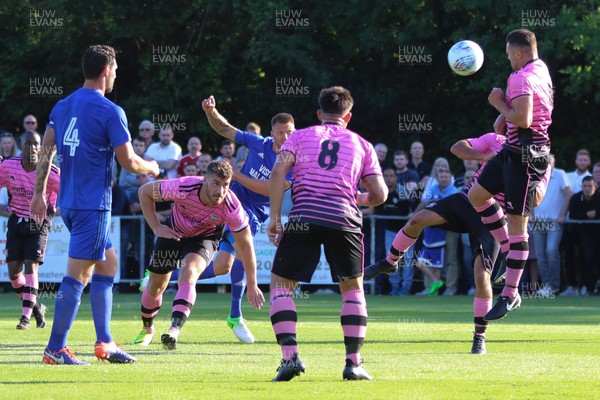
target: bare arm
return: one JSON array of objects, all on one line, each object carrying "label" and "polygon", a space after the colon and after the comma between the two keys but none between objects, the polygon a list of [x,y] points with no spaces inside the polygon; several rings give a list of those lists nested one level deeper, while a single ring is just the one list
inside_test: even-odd
[{"label": "bare arm", "polygon": [[507,120],[521,128],[527,129],[531,126],[533,118],[533,97],[528,95],[517,97],[511,101],[512,108],[506,103],[503,91],[498,88],[494,88],[488,97],[490,104],[496,108],[502,115]]},{"label": "bare arm", "polygon": [[182,236],[169,227],[160,223],[158,216],[155,210],[155,203],[164,201],[160,194],[160,182],[150,182],[141,186],[138,192],[141,206],[142,212],[148,224],[155,234],[156,236],[171,239],[179,240]]},{"label": "bare arm", "polygon": [[130,172],[137,175],[138,174],[146,173],[155,176],[159,176],[159,169],[158,164],[154,161],[147,161],[136,155],[133,150],[131,143],[129,142],[119,146],[114,149],[118,161],[121,166]]},{"label": "bare arm", "polygon": [[[233,176],[233,180],[238,182],[248,189],[256,193],[266,196],[270,196],[269,189],[270,181],[258,180],[250,177],[241,173],[234,171]],[[291,185],[286,180],[285,182],[286,185],[284,190],[287,190]]]},{"label": "bare arm", "polygon": [[51,167],[51,163],[56,151],[55,135],[54,128],[48,127],[46,130],[41,148],[36,171],[36,177],[35,192],[30,205],[30,217],[40,225],[46,217],[47,209],[48,206],[46,196],[49,175]]},{"label": "bare arm", "polygon": [[236,246],[236,253],[239,259],[242,261],[246,276],[248,292],[248,300],[256,309],[260,309],[264,303],[264,297],[257,284],[257,271],[255,254],[252,235],[248,226],[242,230],[237,232],[232,232]]},{"label": "bare arm", "polygon": [[272,171],[269,183],[270,209],[270,220],[267,228],[267,232],[269,239],[273,244],[278,245],[283,232],[283,227],[281,223],[281,211],[284,193],[287,184],[286,177],[289,172],[295,163],[295,156],[290,152],[285,151],[278,154],[277,159]]},{"label": "bare arm", "polygon": [[562,223],[563,222],[565,221],[567,212],[569,208],[570,200],[573,195],[573,191],[571,187],[570,186],[566,186],[566,187],[562,189],[563,197],[564,195],[564,200],[561,209],[561,211],[558,217],[558,222]]},{"label": "bare arm", "polygon": [[216,102],[213,96],[211,96],[202,102],[202,107],[206,114],[209,123],[212,128],[220,135],[235,142],[236,131],[237,133],[237,128],[233,127],[216,109]]},{"label": "bare arm", "polygon": [[460,140],[453,145],[450,150],[452,154],[463,160],[473,160],[487,162],[496,155],[492,153],[487,154],[481,153],[475,150],[467,140]]},{"label": "bare arm", "polygon": [[366,206],[371,207],[376,206],[383,203],[386,199],[388,194],[388,189],[381,175],[370,175],[362,179],[362,183],[364,187],[367,191],[366,193],[359,193],[357,196],[357,200],[358,206]]}]

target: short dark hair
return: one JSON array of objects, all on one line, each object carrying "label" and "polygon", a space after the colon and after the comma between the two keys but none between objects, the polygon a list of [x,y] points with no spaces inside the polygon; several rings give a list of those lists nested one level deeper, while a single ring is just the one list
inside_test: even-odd
[{"label": "short dark hair", "polygon": [[28,139],[29,136],[38,137],[40,140],[41,143],[41,136],[35,131],[24,131],[19,138],[20,145],[23,146]]},{"label": "short dark hair", "polygon": [[325,113],[345,116],[352,108],[354,103],[350,91],[340,86],[333,86],[333,87],[322,89],[319,96],[318,102],[321,111]]},{"label": "short dark hair", "polygon": [[401,150],[397,150],[399,151],[395,151],[393,154],[394,157],[399,156],[403,156],[407,158],[408,160],[408,156],[406,152]]},{"label": "short dark hair", "polygon": [[234,142],[228,139],[226,139],[222,141],[219,146],[219,149],[221,149],[225,146],[232,145],[234,144]]},{"label": "short dark hair", "polygon": [[140,135],[138,136],[137,136],[132,140],[134,141],[143,142],[145,145],[146,141],[145,138]]},{"label": "short dark hair", "polygon": [[230,179],[233,174],[233,169],[231,165],[228,161],[224,160],[217,160],[209,163],[207,167],[206,175],[213,174],[222,179]]},{"label": "short dark hair", "polygon": [[506,40],[510,45],[514,45],[530,49],[533,52],[537,52],[537,41],[534,33],[527,29],[517,29],[510,32],[507,36]]},{"label": "short dark hair", "polygon": [[294,119],[292,115],[287,113],[277,113],[271,120],[271,127],[273,127],[276,123],[280,123],[284,124],[290,122],[294,124]]},{"label": "short dark hair", "polygon": [[197,169],[197,166],[195,162],[187,162],[186,164],[185,162],[184,168],[190,166],[196,167]]},{"label": "short dark hair", "polygon": [[587,182],[593,182],[593,176],[589,175],[583,178],[582,183]]},{"label": "short dark hair", "polygon": [[111,65],[115,62],[116,56],[114,48],[106,45],[91,45],[85,52],[82,58],[82,68],[85,79],[94,79],[98,78],[106,66]]}]

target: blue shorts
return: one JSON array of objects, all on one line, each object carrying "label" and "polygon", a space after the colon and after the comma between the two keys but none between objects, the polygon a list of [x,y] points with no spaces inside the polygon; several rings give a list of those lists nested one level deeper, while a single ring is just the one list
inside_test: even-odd
[{"label": "blue shorts", "polygon": [[[226,226],[221,241],[220,241],[218,250],[227,252],[231,254],[236,258],[236,254],[233,245],[235,242],[233,235],[228,226]],[[249,224],[251,232],[252,237],[255,236],[260,226],[260,223],[250,220]]]},{"label": "blue shorts", "polygon": [[441,269],[444,265],[444,253],[445,247],[430,248],[424,247],[418,257],[418,260],[424,263],[427,267]]},{"label": "blue shorts", "polygon": [[69,257],[77,259],[106,261],[105,251],[113,247],[109,237],[109,231],[111,215],[111,211],[91,210],[80,210],[61,208],[61,215],[64,222],[71,235],[69,245]]}]

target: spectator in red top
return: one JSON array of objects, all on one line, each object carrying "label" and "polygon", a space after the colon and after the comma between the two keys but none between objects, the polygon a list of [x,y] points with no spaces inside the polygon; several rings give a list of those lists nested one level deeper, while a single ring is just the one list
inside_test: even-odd
[{"label": "spectator in red top", "polygon": [[198,160],[201,154],[202,145],[201,141],[198,137],[194,136],[188,139],[187,148],[189,153],[183,156],[179,162],[179,165],[177,171],[177,176],[189,176],[184,173],[185,166],[189,163],[193,163],[195,164]]}]

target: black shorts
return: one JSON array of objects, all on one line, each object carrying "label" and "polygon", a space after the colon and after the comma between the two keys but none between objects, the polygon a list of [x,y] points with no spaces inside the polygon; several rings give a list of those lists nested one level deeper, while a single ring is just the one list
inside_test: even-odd
[{"label": "black shorts", "polygon": [[208,266],[218,246],[219,240],[214,238],[208,238],[197,236],[189,238],[181,238],[179,242],[173,239],[159,238],[156,239],[148,269],[151,272],[159,274],[166,274],[180,268],[180,260],[183,260],[187,254],[194,253],[200,255],[205,261]]},{"label": "black shorts", "polygon": [[472,255],[473,266],[476,257],[482,257],[483,265],[486,270],[491,273],[498,257],[500,246],[483,223],[479,215],[470,203],[466,195],[462,193],[457,193],[429,204],[426,209],[436,213],[445,219],[448,222],[437,227],[454,232],[463,233],[469,233]]},{"label": "black shorts", "polygon": [[26,260],[37,261],[40,265],[43,264],[51,221],[46,219],[40,227],[32,219],[19,217],[12,213],[9,218],[7,226],[6,247],[7,253],[6,262]]},{"label": "black shorts", "polygon": [[487,164],[477,180],[480,185],[493,195],[504,192],[505,196],[505,210],[507,214],[518,215],[529,215],[536,192],[536,187],[545,173],[548,165],[550,147],[546,146],[531,145],[520,147],[509,146],[505,145],[501,151],[491,160]]},{"label": "black shorts", "polygon": [[321,245],[324,246],[325,256],[329,264],[332,280],[336,282],[349,280],[363,275],[363,234],[359,232],[350,232],[308,223],[302,223],[303,229],[297,229],[299,224],[295,223],[295,229],[287,229],[290,224],[287,224],[281,241],[276,251],[271,272],[289,280],[305,282],[310,282],[319,262],[321,255]]}]

